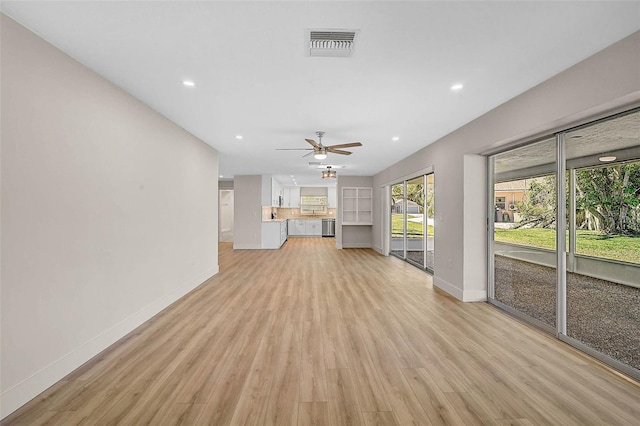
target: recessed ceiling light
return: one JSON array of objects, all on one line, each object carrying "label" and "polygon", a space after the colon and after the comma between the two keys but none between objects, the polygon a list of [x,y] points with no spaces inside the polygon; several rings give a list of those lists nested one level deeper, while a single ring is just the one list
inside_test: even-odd
[{"label": "recessed ceiling light", "polygon": [[393,138],[392,136],[392,141],[399,141],[400,138],[398,136],[394,136]]},{"label": "recessed ceiling light", "polygon": [[294,175],[290,175],[291,178],[294,178]]},{"label": "recessed ceiling light", "polygon": [[183,80],[183,85],[189,87],[194,87],[195,85],[195,83],[193,81],[189,80]]},{"label": "recessed ceiling light", "polygon": [[464,86],[460,83],[459,83],[451,86],[451,90],[454,91],[458,91],[462,89],[463,87]]},{"label": "recessed ceiling light", "polygon": [[240,140],[244,139],[243,138],[243,136],[241,135],[237,135],[236,134],[235,139]]},{"label": "recessed ceiling light", "polygon": [[223,175],[219,175],[220,178],[223,178]]},{"label": "recessed ceiling light", "polygon": [[615,156],[601,156],[600,158],[599,156],[599,161],[604,162],[611,162],[616,160],[618,158]]}]

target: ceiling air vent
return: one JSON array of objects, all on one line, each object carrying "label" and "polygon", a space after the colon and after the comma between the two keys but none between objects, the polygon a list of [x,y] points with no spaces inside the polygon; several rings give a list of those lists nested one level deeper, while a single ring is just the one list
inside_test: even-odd
[{"label": "ceiling air vent", "polygon": [[350,57],[353,53],[356,31],[340,30],[311,30],[309,33],[309,55],[312,57]]}]

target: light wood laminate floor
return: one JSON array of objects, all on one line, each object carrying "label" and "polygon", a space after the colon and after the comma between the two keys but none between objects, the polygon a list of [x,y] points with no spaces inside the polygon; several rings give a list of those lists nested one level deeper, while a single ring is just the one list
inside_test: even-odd
[{"label": "light wood laminate floor", "polygon": [[127,336],[6,419],[2,425],[83,424],[161,425],[190,424],[385,425],[435,424],[562,425],[640,424],[640,387],[570,347],[507,316],[486,303],[462,303],[432,287],[430,276],[394,257],[385,257],[366,249],[335,250],[335,239],[293,238],[279,250],[233,251],[230,243],[220,243],[220,273]]}]

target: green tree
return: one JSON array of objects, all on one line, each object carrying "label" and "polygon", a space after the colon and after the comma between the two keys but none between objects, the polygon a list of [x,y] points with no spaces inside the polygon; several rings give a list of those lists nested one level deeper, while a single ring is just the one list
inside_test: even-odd
[{"label": "green tree", "polygon": [[[594,230],[613,235],[640,235],[640,162],[589,168],[576,170],[576,214],[578,228]],[[556,213],[555,208],[556,193],[555,176],[551,175],[532,179],[524,200],[518,207],[522,219],[518,227],[532,227],[555,228]]]},{"label": "green tree", "polygon": [[395,184],[397,185],[392,185],[392,189],[391,200],[392,206],[394,206],[398,203],[402,201],[404,198],[404,189],[402,184]]},{"label": "green tree", "polygon": [[[422,211],[424,207],[424,193],[422,184],[407,184],[407,192],[406,197],[408,201],[414,202],[420,206]],[[403,184],[392,185],[392,206],[402,201],[404,197],[403,194]]]},{"label": "green tree", "polygon": [[638,210],[640,206],[640,162],[587,169],[576,170],[576,206],[578,211],[582,211],[582,222],[577,225],[580,227],[595,230],[608,234],[615,234],[636,235],[640,234],[640,225],[638,221]]},{"label": "green tree", "polygon": [[556,214],[555,208],[556,200],[556,193],[555,176],[551,175],[537,178],[531,180],[526,195],[521,203],[517,205],[522,219],[518,227],[530,227],[555,228]]}]

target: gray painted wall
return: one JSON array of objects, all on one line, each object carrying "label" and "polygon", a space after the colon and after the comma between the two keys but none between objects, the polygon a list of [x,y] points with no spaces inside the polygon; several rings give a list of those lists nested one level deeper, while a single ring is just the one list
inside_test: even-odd
[{"label": "gray painted wall", "polygon": [[234,181],[219,181],[218,183],[219,189],[223,189],[232,190],[234,189]]},{"label": "gray painted wall", "polygon": [[1,340],[1,418],[12,412],[218,271],[217,221],[218,211],[217,196],[218,160],[216,151],[10,19],[1,14],[2,201]]},{"label": "gray painted wall", "polygon": [[261,175],[234,176],[234,228],[233,245],[234,249],[262,249],[262,230],[261,226],[262,220],[262,197],[263,179]]},{"label": "gray painted wall", "polygon": [[[640,104],[640,31],[632,35],[555,76],[375,175],[374,180],[375,212],[383,212],[384,206],[378,188],[414,171],[433,165],[435,174],[436,213],[435,226],[435,265],[434,284],[458,298],[465,301],[486,300],[486,231],[480,233],[477,228],[486,221],[486,209],[484,199],[486,181],[476,155],[507,146],[511,143],[540,136]],[[379,214],[374,216],[373,246],[379,249],[383,246],[382,218]]]}]

